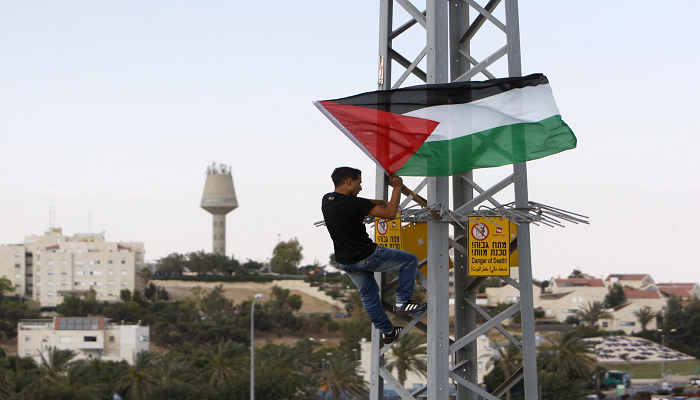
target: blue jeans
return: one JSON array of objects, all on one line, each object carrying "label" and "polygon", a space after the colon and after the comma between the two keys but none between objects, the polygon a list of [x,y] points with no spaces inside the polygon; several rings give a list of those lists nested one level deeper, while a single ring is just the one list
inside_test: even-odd
[{"label": "blue jeans", "polygon": [[379,292],[379,288],[374,277],[374,272],[382,272],[399,271],[398,286],[396,290],[396,303],[405,303],[412,299],[418,261],[417,257],[410,253],[399,250],[378,246],[373,254],[361,261],[351,264],[339,264],[340,268],[346,273],[359,289],[361,300],[375,327],[384,333],[389,333],[393,332],[394,327],[382,307]]}]

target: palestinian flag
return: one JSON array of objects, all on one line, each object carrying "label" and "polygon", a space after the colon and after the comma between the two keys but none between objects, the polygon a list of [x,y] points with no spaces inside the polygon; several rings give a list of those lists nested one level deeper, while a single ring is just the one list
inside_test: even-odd
[{"label": "palestinian flag", "polygon": [[540,73],[523,77],[508,78],[477,82],[463,82],[417,86],[392,90],[369,92],[341,99],[313,102],[323,113],[360,148],[390,175],[409,176],[448,176],[474,169],[500,166],[538,159],[576,147],[577,140],[573,132],[561,118],[546,77]]}]

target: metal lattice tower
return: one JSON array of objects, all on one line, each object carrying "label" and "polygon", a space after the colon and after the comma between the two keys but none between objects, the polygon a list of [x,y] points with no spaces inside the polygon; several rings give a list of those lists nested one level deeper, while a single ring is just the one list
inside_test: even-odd
[{"label": "metal lattice tower", "polygon": [[226,254],[225,244],[226,230],[226,214],[238,207],[236,196],[231,173],[231,167],[224,165],[216,165],[215,163],[207,167],[207,176],[200,207],[212,214],[213,220],[213,253]]},{"label": "metal lattice tower", "polygon": [[[396,378],[384,368],[384,353],[392,346],[382,346],[381,333],[373,327],[370,390],[370,400],[382,399],[384,381],[388,382],[402,399],[414,399],[425,394],[429,400],[448,400],[450,379],[457,385],[457,400],[476,400],[478,395],[491,400],[498,399],[520,379],[524,379],[525,399],[538,399],[534,310],[530,242],[531,205],[528,196],[526,163],[512,165],[512,173],[490,188],[484,189],[475,182],[472,170],[453,177],[427,177],[413,192],[427,191],[427,203],[439,212],[440,218],[427,216],[428,230],[428,256],[420,265],[428,264],[428,277],[418,272],[418,281],[428,292],[427,324],[420,322],[425,313],[408,320],[407,329],[417,328],[427,332],[428,372],[427,385],[411,392],[402,387]],[[410,75],[428,84],[498,78],[488,68],[497,68],[495,63],[506,57],[508,76],[521,76],[518,7],[517,0],[491,0],[483,7],[475,0],[425,0],[425,10],[421,11],[409,0],[380,0],[379,91],[401,87]],[[479,284],[485,278],[468,276],[467,229],[455,222],[455,216],[470,216],[478,206],[486,202],[496,207],[502,206],[493,196],[512,185],[514,192],[514,208],[518,226],[519,282],[504,276],[502,280],[520,290],[520,301],[492,319],[476,303],[475,298]],[[492,329],[496,329],[523,351],[523,366],[490,395],[477,386],[476,338]],[[403,34],[424,29],[425,47],[412,57],[401,54],[394,44]],[[485,27],[501,35],[502,45],[498,45],[481,60],[475,59],[472,50]],[[455,329],[450,333],[449,320],[449,249],[454,248]],[[501,322],[519,311],[522,318],[522,339],[518,340],[500,326]],[[387,177],[379,166],[376,173],[376,197],[384,199],[388,197]],[[401,17],[393,11],[396,4],[408,15],[408,19],[395,29],[394,22]],[[380,272],[374,275],[383,291],[396,283],[386,283]],[[476,321],[478,313],[488,321],[477,327]],[[398,78],[392,81],[393,67],[399,71]],[[494,14],[504,8],[503,16],[499,20]],[[452,185],[452,206],[450,210],[450,178]],[[449,236],[452,221],[454,237]],[[488,47],[492,41],[487,41],[483,47]],[[418,65],[425,65],[425,72]]]}]

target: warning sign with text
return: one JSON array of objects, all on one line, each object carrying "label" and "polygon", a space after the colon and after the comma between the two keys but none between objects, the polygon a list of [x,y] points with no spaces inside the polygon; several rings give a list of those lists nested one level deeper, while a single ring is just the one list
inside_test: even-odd
[{"label": "warning sign with text", "polygon": [[401,225],[400,212],[395,219],[391,220],[379,219],[375,219],[375,242],[380,246],[392,248],[400,250],[402,249],[401,244]]},{"label": "warning sign with text", "polygon": [[502,218],[494,218],[488,219],[481,217],[470,217],[469,226],[469,276],[506,276],[510,275],[510,221]]}]

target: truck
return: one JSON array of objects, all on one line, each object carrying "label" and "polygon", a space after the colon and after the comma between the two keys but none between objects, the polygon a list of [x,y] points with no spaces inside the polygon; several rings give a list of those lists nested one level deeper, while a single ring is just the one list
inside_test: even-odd
[{"label": "truck", "polygon": [[621,371],[609,371],[605,373],[605,374],[601,382],[601,387],[606,388],[613,389],[622,384],[628,389],[631,385],[631,381],[630,376],[627,372]]}]

